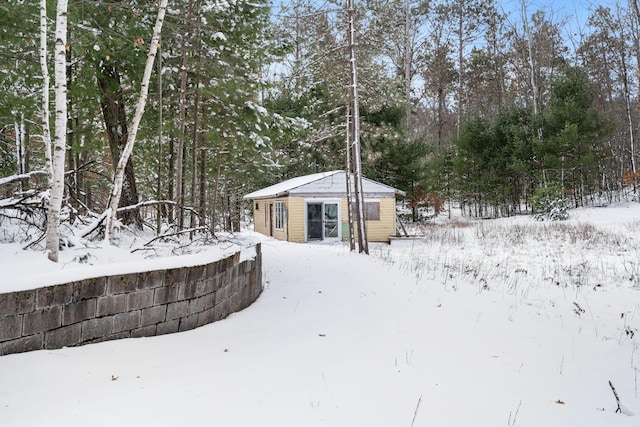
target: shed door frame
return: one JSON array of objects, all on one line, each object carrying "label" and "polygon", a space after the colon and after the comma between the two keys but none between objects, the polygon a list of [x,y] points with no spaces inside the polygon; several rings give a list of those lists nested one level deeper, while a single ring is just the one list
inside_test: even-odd
[{"label": "shed door frame", "polygon": [[[342,237],[341,203],[341,199],[309,199],[305,201],[304,217],[305,233],[305,241],[340,241]],[[317,221],[314,225],[313,221]]]}]

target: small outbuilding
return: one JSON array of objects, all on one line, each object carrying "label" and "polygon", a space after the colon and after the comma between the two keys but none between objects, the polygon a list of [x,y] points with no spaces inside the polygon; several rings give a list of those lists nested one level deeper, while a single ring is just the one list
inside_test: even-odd
[{"label": "small outbuilding", "polygon": [[[293,178],[246,195],[244,199],[253,201],[254,223],[255,231],[277,239],[292,242],[304,242],[328,240],[349,240],[347,200],[347,184],[345,171],[331,171]],[[403,191],[363,177],[363,194],[365,202],[365,219],[368,242],[389,242],[391,236],[396,234],[396,197],[406,195]],[[353,175],[350,181],[353,185]]]}]

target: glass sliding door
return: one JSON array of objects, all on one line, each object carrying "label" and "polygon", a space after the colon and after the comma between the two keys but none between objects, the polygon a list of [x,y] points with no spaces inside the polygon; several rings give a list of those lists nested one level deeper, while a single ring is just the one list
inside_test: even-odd
[{"label": "glass sliding door", "polygon": [[338,225],[339,227],[338,207],[338,203],[324,203],[324,238],[339,238],[339,232]]},{"label": "glass sliding door", "polygon": [[307,203],[307,240],[323,240],[323,226],[322,213],[323,203]]},{"label": "glass sliding door", "polygon": [[340,228],[339,208],[337,202],[308,202],[306,206],[306,219],[307,241],[330,239],[340,239]]}]

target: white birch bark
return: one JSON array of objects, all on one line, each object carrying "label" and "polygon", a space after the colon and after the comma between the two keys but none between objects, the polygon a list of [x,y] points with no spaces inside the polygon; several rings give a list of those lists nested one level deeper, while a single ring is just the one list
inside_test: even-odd
[{"label": "white birch bark", "polygon": [[43,81],[42,94],[42,129],[44,148],[45,168],[48,173],[47,179],[48,187],[50,189],[53,179],[51,145],[50,116],[49,107],[49,92],[50,78],[47,63],[47,34],[48,28],[46,10],[46,0],[40,0],[40,61],[42,72]]},{"label": "white birch bark", "polygon": [[527,40],[528,58],[530,73],[530,81],[532,90],[533,104],[533,109],[534,115],[538,115],[538,90],[535,69],[535,64],[533,54],[533,44],[531,35],[528,23],[528,14],[527,9],[526,0],[521,0],[522,16],[522,20],[524,29],[524,33]]},{"label": "white birch bark", "polygon": [[134,147],[136,137],[140,122],[145,109],[148,95],[149,83],[157,52],[162,28],[168,0],[160,0],[158,8],[158,13],[149,49],[148,55],[142,80],[140,93],[132,123],[128,136],[127,142],[121,155],[115,173],[108,208],[107,222],[105,226],[105,241],[109,242],[113,233],[113,226],[115,222],[117,209],[122,193],[122,186],[124,178],[125,167]]},{"label": "white birch bark", "polygon": [[[15,142],[16,164],[16,168],[17,174],[24,174],[23,151],[24,142],[23,131],[23,127],[16,117],[14,122]],[[24,118],[22,118],[23,123]]]},{"label": "white birch bark", "polygon": [[58,0],[56,13],[55,50],[54,75],[55,79],[55,124],[54,143],[52,159],[52,182],[48,210],[46,248],[49,260],[57,262],[59,253],[59,233],[60,213],[64,190],[64,174],[66,143],[67,117],[67,82],[66,69],[67,23],[67,12],[68,0]]}]

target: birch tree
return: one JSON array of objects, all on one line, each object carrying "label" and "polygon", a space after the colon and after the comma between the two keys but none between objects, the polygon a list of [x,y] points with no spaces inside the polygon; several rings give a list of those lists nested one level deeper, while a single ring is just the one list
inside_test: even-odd
[{"label": "birch tree", "polygon": [[67,116],[67,107],[66,103],[67,93],[66,59],[67,37],[67,14],[68,0],[58,0],[56,12],[55,53],[54,73],[55,81],[55,129],[52,162],[52,174],[50,196],[48,209],[46,247],[49,260],[58,262],[59,250],[59,235],[60,213],[64,191],[64,172],[66,144]]},{"label": "birch tree", "polygon": [[48,27],[47,23],[46,0],[40,0],[40,61],[42,72],[43,81],[42,92],[42,131],[44,147],[44,154],[48,186],[50,189],[52,182],[53,174],[51,152],[51,140],[49,114],[49,91],[50,79],[47,62],[47,35]]},{"label": "birch tree", "polygon": [[122,192],[122,186],[124,179],[125,168],[133,149],[137,133],[146,105],[149,88],[149,83],[158,47],[168,0],[161,0],[158,8],[158,12],[142,79],[140,93],[138,101],[128,137],[127,142],[118,162],[114,176],[112,189],[107,210],[106,209],[107,221],[105,227],[105,241],[110,241],[113,233],[113,227],[116,219],[117,209]]}]

